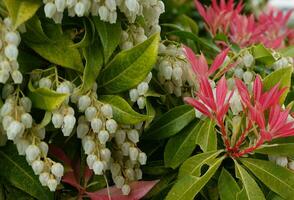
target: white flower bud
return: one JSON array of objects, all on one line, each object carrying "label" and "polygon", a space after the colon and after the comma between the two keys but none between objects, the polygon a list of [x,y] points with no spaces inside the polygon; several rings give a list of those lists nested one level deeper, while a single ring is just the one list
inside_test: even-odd
[{"label": "white flower bud", "polygon": [[172,79],[177,80],[181,79],[183,74],[182,68],[178,66],[174,68],[172,74]]},{"label": "white flower bud", "polygon": [[71,87],[70,89],[69,85],[65,84],[61,84],[57,87],[56,92],[61,93],[70,94],[71,92]]},{"label": "white flower bud", "polygon": [[242,78],[244,72],[243,69],[239,68],[236,68],[234,72],[235,76],[239,77],[237,78]]},{"label": "white flower bud", "polygon": [[51,170],[52,174],[59,178],[63,176],[64,171],[64,167],[59,163],[54,163],[51,168]]},{"label": "white flower bud", "polygon": [[87,134],[89,130],[89,126],[85,123],[79,123],[77,127],[77,137],[81,139]]},{"label": "white flower bud", "polygon": [[162,74],[166,80],[171,80],[172,76],[173,70],[171,66],[166,66],[166,67],[162,69]]},{"label": "white flower bud", "polygon": [[121,149],[124,156],[128,156],[129,154],[130,143],[129,142],[125,142],[124,144],[123,142]]},{"label": "white flower bud", "polygon": [[69,136],[71,133],[73,129],[76,122],[76,120],[74,116],[72,115],[66,115],[63,120],[62,133],[63,131],[64,136]]},{"label": "white flower bud", "polygon": [[88,107],[85,111],[85,116],[88,121],[90,121],[94,118],[96,117],[97,113],[97,109],[95,107],[91,106],[92,107]]},{"label": "white flower bud", "polygon": [[6,46],[4,51],[5,55],[10,61],[17,60],[18,54],[18,50],[16,46],[12,44],[10,44]]},{"label": "white flower bud", "polygon": [[106,3],[105,4],[107,8],[111,11],[115,11],[116,9],[116,4],[115,0],[108,0],[104,2]]},{"label": "white flower bud", "polygon": [[122,188],[124,184],[125,180],[122,176],[115,176],[113,180],[117,188]]},{"label": "white flower bud", "polygon": [[44,172],[40,174],[39,179],[40,182],[42,186],[47,186],[47,183],[50,177],[50,174],[46,172]]},{"label": "white flower bud", "polygon": [[20,71],[16,70],[14,70],[11,75],[13,80],[15,84],[21,84],[23,80],[23,77]]},{"label": "white flower bud", "polygon": [[142,170],[140,169],[135,169],[135,172],[136,180],[141,180],[143,175]]},{"label": "white flower bud", "polygon": [[15,120],[9,115],[6,116],[5,115],[2,121],[2,125],[4,130],[8,130],[7,129],[11,123],[11,122]]},{"label": "white flower bud", "polygon": [[141,165],[145,165],[147,160],[147,157],[145,153],[144,152],[140,152],[142,153],[139,153],[138,160]]},{"label": "white flower bud", "polygon": [[138,130],[140,130],[142,128],[143,124],[143,122],[139,122],[141,123],[135,124],[134,128]]},{"label": "white flower bud", "polygon": [[96,133],[100,133],[99,132],[101,129],[103,124],[101,119],[97,118],[95,118],[91,120],[91,126],[92,130]]},{"label": "white flower bud", "polygon": [[109,137],[109,133],[107,131],[103,130],[99,132],[98,135],[99,142],[102,144],[106,144],[107,140],[108,142]]},{"label": "white flower bud", "polygon": [[233,115],[236,115],[243,110],[242,104],[241,102],[241,98],[238,92],[236,91],[235,90],[229,102],[230,103],[230,107],[233,113]]},{"label": "white flower bud", "polygon": [[91,98],[89,96],[85,95],[84,95],[80,97],[78,103],[78,107],[80,111],[85,111],[87,107],[88,108],[91,104]]},{"label": "white flower bud", "polygon": [[19,139],[18,141],[17,139],[16,145],[19,155],[25,155],[26,150],[30,144],[28,140],[24,139]]},{"label": "white flower bud", "polygon": [[39,175],[41,172],[42,174],[42,172],[44,168],[44,162],[40,160],[35,160],[32,164],[32,168],[33,170],[35,175]]},{"label": "white flower bud", "polygon": [[97,160],[97,156],[93,154],[89,154],[91,155],[88,155],[86,160],[87,162],[88,167],[91,169],[93,169],[93,165],[96,160]]},{"label": "white flower bud", "polygon": [[141,97],[138,98],[137,102],[139,109],[144,109],[146,105],[146,98],[141,96]]},{"label": "white flower bud", "polygon": [[50,2],[48,3],[44,6],[45,17],[46,16],[48,18],[52,18],[55,13],[56,13],[57,9],[55,4],[51,2]]},{"label": "white flower bud", "polygon": [[25,113],[21,115],[21,122],[24,124],[25,128],[31,128],[32,126],[33,121],[32,117],[29,113]]},{"label": "white flower bud", "polygon": [[9,71],[4,70],[0,70],[0,83],[1,83],[5,84],[8,80],[10,76],[9,73]]},{"label": "white flower bud", "polygon": [[104,166],[103,162],[99,161],[100,160],[96,160],[93,165],[93,170],[96,175],[102,175],[103,173]]},{"label": "white flower bud", "polygon": [[170,81],[166,81],[168,82],[164,83],[164,87],[170,95],[171,94],[174,92],[174,88],[175,88],[172,82]]},{"label": "white flower bud", "polygon": [[139,94],[137,89],[131,89],[129,92],[130,99],[132,102],[136,102],[139,97]]},{"label": "white flower bud", "polygon": [[106,129],[112,134],[116,132],[118,126],[116,121],[112,119],[110,119],[106,121]]},{"label": "white flower bud", "polygon": [[252,82],[253,78],[253,73],[249,71],[247,71],[243,74],[243,78],[244,82],[248,84]]},{"label": "white flower bud", "polygon": [[24,133],[25,127],[23,124],[17,121],[12,121],[8,127],[7,130],[7,137],[9,140],[13,140],[17,137],[22,135]]},{"label": "white flower bud", "polygon": [[254,61],[254,57],[248,52],[243,56],[243,62],[246,67],[248,67],[252,66]]},{"label": "white flower bud", "polygon": [[43,156],[47,156],[49,148],[47,143],[42,141],[43,142],[40,142],[39,146],[38,144],[40,151],[41,149],[41,152]]},{"label": "white flower bud", "polygon": [[29,145],[26,150],[26,157],[29,162],[35,161],[39,156],[40,155],[40,151],[39,147],[33,144],[31,145]]},{"label": "white flower bud", "polygon": [[55,0],[55,2],[56,8],[58,12],[63,12],[65,8],[66,4],[65,0]]},{"label": "white flower bud", "polygon": [[141,95],[145,95],[147,92],[149,88],[149,86],[147,82],[143,82],[141,83],[137,86],[138,94]]},{"label": "white flower bud", "polygon": [[277,157],[276,160],[276,164],[283,167],[286,167],[288,163],[288,161],[287,157]]},{"label": "white flower bud", "polygon": [[46,130],[45,128],[40,128],[36,131],[38,131],[38,135],[41,140],[43,140],[45,138]]},{"label": "white flower bud", "polygon": [[11,32],[6,33],[5,37],[5,41],[10,44],[12,44],[16,46],[18,46],[20,42],[20,38],[18,34],[14,32],[10,31]]},{"label": "white flower bud", "polygon": [[128,41],[124,42],[121,46],[122,50],[127,50],[133,48],[134,45],[133,44],[131,41]]},{"label": "white flower bud", "polygon": [[[10,66],[11,68],[9,69],[13,70],[18,70],[19,68],[19,63],[16,61],[12,61],[10,62]],[[9,71],[10,71],[11,70],[9,70]]]},{"label": "white flower bud", "polygon": [[290,170],[294,170],[294,161],[292,161],[288,163],[288,166]]},{"label": "white flower bud", "polygon": [[121,166],[117,163],[112,163],[110,169],[113,177],[114,177],[118,176],[121,172]]},{"label": "white flower bud", "polygon": [[9,28],[10,27],[12,27],[12,22],[11,18],[7,17],[3,20],[3,22],[5,25],[5,26]]},{"label": "white flower bud", "polygon": [[129,156],[132,161],[136,161],[138,157],[139,153],[138,149],[135,147],[130,147],[129,150]]},{"label": "white flower bud", "polygon": [[84,150],[86,155],[87,153],[87,155],[92,153],[94,150],[95,146],[95,142],[93,140],[89,139],[87,139],[83,144],[83,146]]},{"label": "white flower bud", "polygon": [[26,112],[30,112],[31,110],[32,104],[31,100],[27,97],[22,97],[20,100],[20,105],[23,106],[23,107]]},{"label": "white flower bud", "polygon": [[86,11],[85,5],[81,2],[78,2],[75,6],[74,11],[75,9],[75,13],[76,13],[78,17],[80,17],[84,16],[84,15]]},{"label": "white flower bud", "polygon": [[139,142],[139,134],[137,130],[133,129],[131,131],[130,129],[127,133],[128,139],[134,143],[135,143],[135,144]]},{"label": "white flower bud", "polygon": [[118,145],[123,144],[126,138],[126,132],[123,130],[118,130],[115,134],[115,140]]},{"label": "white flower bud", "polygon": [[51,88],[52,84],[52,82],[49,78],[45,77],[46,78],[41,78],[39,81],[39,88]]},{"label": "white flower bud", "polygon": [[109,13],[109,11],[105,6],[101,6],[99,9],[99,15],[101,20],[103,21],[107,21]]},{"label": "white flower bud", "polygon": [[127,168],[125,171],[126,176],[128,180],[133,181],[135,180],[135,171],[131,168]]},{"label": "white flower bud", "polygon": [[77,0],[67,0],[66,3],[67,6],[69,7],[73,7],[77,2]]},{"label": "white flower bud", "polygon": [[[5,84],[2,89],[2,98],[4,99],[8,99],[6,98],[10,95],[14,92],[14,88],[12,84]],[[9,78],[9,73],[8,76]]]},{"label": "white flower bud", "polygon": [[109,161],[111,157],[111,153],[109,149],[107,148],[102,149],[100,151],[100,155],[102,159],[103,160],[108,162]]},{"label": "white flower bud", "polygon": [[112,107],[108,104],[104,104],[101,108],[101,111],[103,115],[107,118],[112,118],[113,116],[113,111]]},{"label": "white flower bud", "polygon": [[58,184],[56,179],[52,178],[51,178],[47,181],[47,185],[50,191],[53,192],[56,190]]},{"label": "white flower bud", "polygon": [[53,124],[55,128],[61,128],[61,127],[63,123],[63,115],[62,115],[59,113],[53,113],[52,118],[52,124]]},{"label": "white flower bud", "polygon": [[149,72],[148,76],[146,77],[145,82],[150,83],[151,80],[153,75],[152,76],[152,72]]},{"label": "white flower bud", "polygon": [[122,191],[123,195],[129,195],[130,191],[131,191],[131,189],[129,185],[126,184],[122,186]]}]

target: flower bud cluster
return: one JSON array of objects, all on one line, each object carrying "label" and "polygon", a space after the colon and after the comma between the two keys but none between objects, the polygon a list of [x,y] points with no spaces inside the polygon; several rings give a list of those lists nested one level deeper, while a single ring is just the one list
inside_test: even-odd
[{"label": "flower bud cluster", "polygon": [[152,72],[150,72],[143,82],[140,83],[137,87],[130,90],[129,93],[130,100],[138,105],[139,109],[144,109],[146,105],[146,95],[149,89],[149,84],[152,78]]},{"label": "flower bud cluster", "polygon": [[174,94],[178,97],[184,96],[184,93],[189,92],[189,88],[193,87],[195,79],[192,72],[190,72],[190,66],[186,60],[183,49],[172,44],[165,46],[164,44],[160,44],[159,51],[159,58],[157,63],[156,68],[158,72],[157,77],[159,81],[164,87],[169,94]]},{"label": "flower bud cluster", "polygon": [[127,30],[122,32],[122,36],[120,45],[121,49],[126,50],[130,49],[139,44],[143,42],[147,39],[147,36],[145,34],[144,28],[143,28],[139,26],[134,25],[130,25],[128,29]]},{"label": "flower bud cluster", "polygon": [[289,169],[294,171],[294,160],[288,157],[284,156],[270,156],[269,154],[268,158],[269,156],[269,160],[275,163],[280,166],[285,167]]},{"label": "flower bud cluster", "polygon": [[272,66],[273,69],[276,70],[277,70],[288,67],[293,67],[294,62],[292,57],[285,57],[281,55],[281,54],[277,52],[273,52],[272,54],[273,56],[276,60],[274,64]]},{"label": "flower bud cluster", "polygon": [[123,194],[128,195],[130,191],[129,182],[136,181],[142,179],[142,172],[139,165],[145,165],[147,160],[147,155],[137,147],[137,143],[139,142],[140,132],[142,128],[143,123],[140,123],[134,126],[126,125],[121,125],[115,134],[113,143],[115,147],[113,153],[113,159],[110,165],[111,175],[116,187],[121,188]]},{"label": "flower bud cluster", "polygon": [[19,33],[15,30],[13,28],[12,21],[9,17],[2,20],[0,17],[0,83],[6,83],[9,79],[11,77],[14,83],[17,84],[21,84],[23,80],[23,76],[19,70],[19,65],[17,61],[18,53],[18,46],[20,43],[21,39]]},{"label": "flower bud cluster", "polygon": [[32,107],[32,103],[30,99],[26,97],[19,98],[17,91],[12,95],[8,96],[4,104],[0,110],[0,119],[3,129],[4,133],[7,136],[8,140],[12,140],[16,146],[19,154],[25,156],[28,163],[32,168],[35,174],[39,176],[39,180],[43,186],[48,186],[51,191],[55,191],[56,188],[59,183],[64,172],[63,166],[59,163],[57,163],[48,158],[47,159],[48,147],[47,143],[42,141],[45,137],[45,128],[42,128],[35,124],[32,117],[29,113]]}]

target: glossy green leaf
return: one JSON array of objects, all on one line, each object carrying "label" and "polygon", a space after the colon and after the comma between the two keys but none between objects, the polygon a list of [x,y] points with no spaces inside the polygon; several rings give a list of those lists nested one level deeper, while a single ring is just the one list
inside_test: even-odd
[{"label": "glossy green leaf", "polygon": [[293,155],[294,143],[283,143],[285,144],[280,144],[264,145],[260,148],[254,151],[257,153],[259,153],[269,155],[289,156]]},{"label": "glossy green leaf", "polygon": [[32,85],[31,81],[28,86],[30,93],[29,91],[29,95],[28,95],[32,102],[33,106],[33,107],[44,110],[48,111],[52,111],[58,109],[63,102],[68,98],[68,94],[58,93],[55,91],[51,90],[47,88],[39,88],[35,89]]},{"label": "glossy green leaf", "polygon": [[279,83],[280,84],[280,88],[284,88],[284,87],[288,88],[286,90],[281,97],[280,102],[283,103],[289,91],[291,84],[291,78],[293,70],[293,68],[291,67],[286,67],[288,68],[283,68],[276,71],[270,74],[266,77],[263,79],[264,88],[266,91],[270,89]]},{"label": "glossy green leaf", "polygon": [[257,61],[264,64],[268,65],[268,66],[273,64],[275,61],[275,60],[271,53],[269,49],[266,48],[261,44],[256,46],[255,45],[252,49],[253,53],[253,55],[256,60]]},{"label": "glossy green leaf", "polygon": [[38,124],[38,126],[39,128],[43,128],[47,126],[51,121],[52,116],[52,112],[47,111],[46,113],[45,111],[45,114],[40,124]]},{"label": "glossy green leaf", "polygon": [[0,149],[0,179],[3,178],[7,180],[11,184],[15,187],[29,194],[37,199],[48,200],[53,199],[53,196],[46,187],[41,186],[37,176],[35,176],[31,168],[27,163],[25,157],[19,156],[16,149],[14,144],[10,144],[5,146]]},{"label": "glossy green leaf", "polygon": [[121,37],[122,30],[121,28],[121,24],[119,21],[114,24],[109,24],[111,23],[101,21],[99,17],[93,17],[93,21],[95,25],[97,31],[99,35],[103,48],[105,63],[107,63],[109,59],[117,47],[120,41]]},{"label": "glossy green leaf", "polygon": [[287,47],[283,49],[280,50],[280,53],[285,57],[294,57],[294,46],[291,46]]},{"label": "glossy green leaf", "polygon": [[59,25],[45,24],[43,26],[44,31],[47,34],[51,41],[47,42],[38,41],[36,40],[33,42],[31,38],[38,38],[37,34],[33,32],[26,32],[23,37],[26,44],[42,57],[51,62],[60,66],[82,72],[84,67],[83,66],[82,59],[78,49],[74,47],[72,47],[74,43],[71,39],[69,34],[63,33]]},{"label": "glossy green leaf", "polygon": [[197,135],[199,130],[199,126],[196,121],[197,120],[193,120],[191,123],[176,135],[169,139],[164,151],[164,159],[165,165],[166,167],[170,167],[174,169],[176,168],[188,158],[192,153],[196,146],[195,141],[195,139]]},{"label": "glossy green leaf", "polygon": [[164,114],[151,124],[150,128],[149,128],[147,133],[144,135],[146,139],[157,140],[167,138],[176,134],[180,131],[194,119],[195,119],[195,113],[193,108],[187,105],[183,105],[174,108],[170,110],[166,113]]},{"label": "glossy green leaf", "polygon": [[211,163],[210,164],[208,170],[201,176],[196,176],[190,175],[186,175],[179,179],[169,192],[166,198],[166,200],[193,200],[194,198],[213,176],[221,164],[223,160],[223,158],[218,158],[220,159],[216,159]]},{"label": "glossy green leaf", "polygon": [[103,57],[99,42],[96,40],[93,44],[83,49],[83,53],[86,60],[86,63],[83,75],[83,80],[82,91],[85,92],[86,92],[92,88],[94,83],[95,83],[98,76],[102,68],[103,62]]},{"label": "glossy green leaf", "polygon": [[[45,34],[40,20],[37,15],[36,15],[31,18],[31,19],[26,22],[26,27],[27,33],[25,33],[24,32],[24,36],[26,39],[28,41],[36,43],[51,42],[52,42],[49,37]],[[28,37],[30,36],[26,34],[29,33],[34,35],[34,37]]]},{"label": "glossy green leaf", "polygon": [[200,176],[202,166],[207,165],[208,165],[216,160],[218,155],[224,151],[220,150],[218,151],[214,151],[203,153],[201,153],[191,157],[184,162],[180,168],[178,177],[180,178],[186,175]]},{"label": "glossy green leaf", "polygon": [[94,38],[95,31],[92,31],[96,28],[94,28],[94,24],[90,21],[85,19],[83,20],[84,30],[84,34],[82,40],[77,43],[76,43],[69,47],[79,48],[88,47],[90,45]]},{"label": "glossy green leaf", "polygon": [[184,29],[182,30],[188,31],[192,33],[197,35],[198,34],[198,30],[199,30],[198,26],[195,21],[188,16],[186,15],[182,15],[177,18],[176,23]]},{"label": "glossy green leaf", "polygon": [[221,200],[236,200],[237,195],[240,191],[240,187],[230,173],[224,168],[223,168],[219,178],[218,181],[218,189],[219,195]]},{"label": "glossy green leaf", "polygon": [[123,51],[116,56],[101,73],[100,83],[107,93],[119,93],[130,89],[135,87],[147,77],[148,73],[152,70],[153,66],[156,62],[157,58],[158,46],[159,38],[159,34],[155,34],[147,40],[141,44],[127,51]]},{"label": "glossy green leaf", "polygon": [[147,120],[145,124],[145,128],[148,128],[154,119],[156,114],[156,112],[149,99],[147,97],[146,106],[146,112],[149,117],[150,117],[149,120]]},{"label": "glossy green leaf", "polygon": [[138,113],[131,108],[131,107],[122,97],[113,95],[106,95],[101,97],[98,99],[104,103],[107,103],[111,105],[113,109],[113,116],[116,121],[122,124],[136,124],[149,119],[149,116]]},{"label": "glossy green leaf", "polygon": [[256,182],[255,181],[248,172],[235,161],[235,165],[236,175],[242,182],[243,183],[243,187],[240,193],[238,193],[237,198],[239,200],[265,200],[264,194],[263,193]]},{"label": "glossy green leaf", "polygon": [[39,8],[41,6],[42,2],[41,0],[4,0],[4,1],[9,13],[9,15],[12,19],[14,26],[15,29],[20,25],[22,24],[32,17],[36,12]]},{"label": "glossy green leaf", "polygon": [[292,199],[294,196],[294,173],[288,169],[284,167],[279,166],[269,161],[260,160],[256,159],[246,159],[244,158],[240,160],[250,171],[268,187],[273,191],[278,194],[282,197],[286,199]]},{"label": "glossy green leaf", "polygon": [[196,144],[200,145],[201,149],[205,152],[212,151],[217,149],[217,137],[215,127],[215,122],[212,120],[208,118],[203,122],[202,121],[201,126],[199,129],[199,133],[197,136],[196,140]]}]

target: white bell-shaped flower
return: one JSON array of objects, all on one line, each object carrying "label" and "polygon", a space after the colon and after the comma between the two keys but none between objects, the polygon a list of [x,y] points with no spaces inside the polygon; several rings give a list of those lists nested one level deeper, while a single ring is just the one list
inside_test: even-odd
[{"label": "white bell-shaped flower", "polygon": [[108,131],[104,130],[103,130],[99,132],[98,135],[99,142],[102,144],[106,144],[106,142],[107,142],[109,138],[109,134]]},{"label": "white bell-shaped flower", "polygon": [[45,17],[46,16],[48,18],[52,18],[53,16],[57,11],[56,5],[54,3],[50,2],[48,3],[44,6]]},{"label": "white bell-shaped flower", "polygon": [[26,150],[26,157],[29,162],[33,162],[34,161],[38,158],[40,154],[40,150],[39,147],[33,144],[32,144],[28,146]]},{"label": "white bell-shaped flower", "polygon": [[58,183],[56,179],[54,178],[49,178],[48,182],[47,180],[47,185],[50,191],[53,192],[56,190]]},{"label": "white bell-shaped flower", "polygon": [[127,134],[129,140],[136,144],[137,143],[139,142],[139,133],[136,129],[132,129],[128,131]]},{"label": "white bell-shaped flower", "polygon": [[141,95],[145,95],[147,92],[149,88],[149,86],[147,82],[143,82],[141,83],[137,86],[138,94]]},{"label": "white bell-shaped flower", "polygon": [[53,124],[55,128],[61,128],[63,123],[63,117],[64,119],[63,115],[57,112],[55,112],[54,114],[53,112],[52,119],[52,124]]},{"label": "white bell-shaped flower", "polygon": [[101,108],[101,111],[103,115],[107,118],[112,118],[113,116],[113,111],[112,107],[108,104],[104,104]]},{"label": "white bell-shaped flower", "polygon": [[103,173],[104,166],[103,162],[99,161],[100,160],[96,160],[93,165],[93,170],[96,175],[102,175]]},{"label": "white bell-shaped flower", "polygon": [[85,123],[79,123],[77,127],[77,137],[81,139],[84,137],[85,137],[89,130],[89,126]]},{"label": "white bell-shaped flower", "polygon": [[89,154],[91,155],[88,155],[86,160],[87,164],[90,169],[93,169],[94,162],[97,160],[97,156],[93,154]]},{"label": "white bell-shaped flower", "polygon": [[57,177],[60,178],[63,176],[64,172],[64,167],[59,163],[54,163],[51,168],[51,173]]},{"label": "white bell-shaped flower", "polygon": [[85,111],[85,116],[88,121],[90,121],[95,118],[97,114],[97,109],[93,106],[88,107]]},{"label": "white bell-shaped flower", "polygon": [[39,175],[39,180],[42,186],[47,186],[48,181],[50,177],[50,174],[46,172],[44,172]]},{"label": "white bell-shaped flower", "polygon": [[58,12],[63,12],[66,6],[66,0],[55,0],[55,2],[56,8]]},{"label": "white bell-shaped flower", "polygon": [[123,195],[129,195],[130,191],[131,191],[131,189],[129,185],[126,184],[122,186],[122,191]]},{"label": "white bell-shaped flower", "polygon": [[117,188],[122,188],[125,182],[125,178],[124,180],[123,176],[115,176],[113,180]]},{"label": "white bell-shaped flower", "polygon": [[145,165],[147,161],[147,156],[144,152],[140,152],[138,156],[138,160],[141,165]]},{"label": "white bell-shaped flower", "polygon": [[124,143],[126,138],[126,132],[123,130],[118,130],[117,132],[116,130],[115,136],[115,140],[118,145],[120,145]]},{"label": "white bell-shaped flower", "polygon": [[105,124],[106,124],[106,128],[109,132],[110,133],[112,134],[116,132],[118,126],[116,121],[112,119],[108,119]]},{"label": "white bell-shaped flower", "polygon": [[137,89],[131,89],[129,92],[130,99],[132,102],[136,102],[139,97],[139,94]]},{"label": "white bell-shaped flower", "polygon": [[44,162],[40,160],[36,160],[32,162],[32,168],[35,174],[36,175],[37,175],[41,174],[44,168]]},{"label": "white bell-shaped flower", "polygon": [[88,108],[91,104],[91,98],[89,96],[85,95],[84,95],[80,97],[78,101],[78,107],[80,111],[85,111],[87,107]]},{"label": "white bell-shaped flower", "polygon": [[25,113],[21,115],[21,123],[23,123],[26,129],[27,128],[31,128],[32,126],[33,120],[32,116],[28,113]]},{"label": "white bell-shaped flower", "polygon": [[39,87],[42,88],[51,88],[52,84],[52,82],[49,78],[45,77],[43,79],[42,77],[39,81]]},{"label": "white bell-shaped flower", "polygon": [[77,16],[80,17],[84,16],[84,15],[86,11],[85,4],[81,2],[78,2],[75,6],[75,8],[74,9]]},{"label": "white bell-shaped flower", "polygon": [[96,133],[100,133],[99,132],[101,129],[103,124],[102,120],[98,118],[95,118],[91,120],[91,126],[92,130]]},{"label": "white bell-shaped flower", "polygon": [[25,127],[23,124],[17,121],[12,121],[8,127],[7,130],[7,138],[10,140],[14,140],[16,137],[20,136],[24,133]]},{"label": "white bell-shaped flower", "polygon": [[21,84],[23,80],[23,76],[20,71],[16,70],[14,70],[11,75],[12,78],[15,84]]}]

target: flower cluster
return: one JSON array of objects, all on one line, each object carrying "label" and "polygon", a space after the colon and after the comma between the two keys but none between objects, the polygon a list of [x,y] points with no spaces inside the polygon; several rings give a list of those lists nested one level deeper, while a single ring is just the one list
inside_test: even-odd
[{"label": "flower cluster", "polygon": [[130,49],[135,46],[143,42],[147,39],[147,36],[145,35],[145,31],[143,27],[132,25],[130,25],[127,30],[122,32],[122,36],[120,44],[121,49],[126,50]]},{"label": "flower cluster", "polygon": [[46,17],[51,18],[57,23],[61,23],[63,16],[64,11],[67,10],[69,16],[72,17],[76,16],[80,17],[85,16],[91,14],[94,16],[99,16],[101,20],[112,23],[116,23],[118,16],[118,9],[125,14],[128,19],[130,23],[134,23],[138,16],[142,16],[146,17],[146,24],[149,30],[157,26],[158,26],[159,17],[164,11],[164,5],[162,1],[157,0],[153,1],[131,0],[43,0],[44,5],[45,3],[44,9]]},{"label": "flower cluster", "polygon": [[190,70],[190,65],[187,63],[185,55],[182,47],[178,47],[173,44],[165,45],[161,42],[159,49],[159,57],[155,68],[158,72],[157,77],[160,83],[162,84],[169,94],[174,94],[178,97],[185,95],[190,96],[189,92],[190,88],[194,86],[194,78]]},{"label": "flower cluster", "polygon": [[17,61],[18,53],[18,46],[20,43],[21,39],[19,33],[13,29],[11,19],[9,18],[1,19],[0,17],[0,83],[6,83],[9,79],[11,77],[14,83],[18,84],[22,83],[23,77],[20,71],[19,70],[19,65]]},{"label": "flower cluster", "polygon": [[253,15],[247,16],[241,14],[243,6],[241,1],[234,9],[234,1],[230,0],[227,2],[223,1],[219,6],[216,1],[212,1],[212,5],[206,8],[197,0],[195,0],[195,4],[198,11],[204,20],[206,25],[207,30],[215,37],[218,33],[223,33],[227,35],[232,42],[237,44],[242,47],[247,47],[253,44],[261,43],[265,45],[266,47],[275,49],[283,47],[288,37],[291,37],[291,31],[287,27],[287,23],[292,13],[291,10],[285,14],[281,11],[277,12],[271,11],[268,13],[261,13],[256,20]]},{"label": "flower cluster", "polygon": [[[263,84],[260,77],[257,75],[251,88],[238,78],[234,78],[235,86],[229,90],[225,76],[221,78],[215,88],[210,82],[209,75],[209,70],[216,71],[219,67],[214,68],[214,64],[208,69],[203,56],[202,60],[194,60],[197,66],[195,70],[199,84],[199,89],[196,93],[196,98],[186,97],[185,101],[193,106],[204,115],[215,121],[218,126],[228,153],[236,158],[252,152],[264,143],[276,138],[286,137],[294,135],[294,121],[289,121],[290,111],[282,108],[279,102],[281,96],[284,92],[285,88],[279,89],[279,83],[268,91],[264,92]],[[218,56],[215,61],[222,57],[222,61],[225,54]],[[234,114],[232,118],[231,112]],[[232,99],[234,99],[232,104]]]},{"label": "flower cluster", "polygon": [[149,84],[152,78],[152,73],[150,72],[143,82],[140,83],[137,87],[138,88],[131,89],[129,92],[130,100],[135,103],[136,102],[139,108],[140,109],[144,109],[146,105],[146,95],[149,89]]}]

